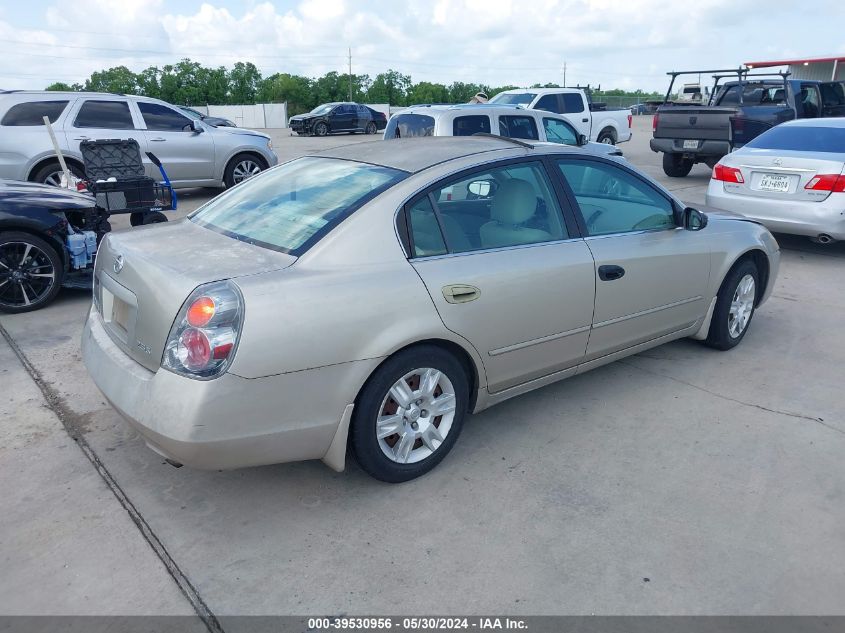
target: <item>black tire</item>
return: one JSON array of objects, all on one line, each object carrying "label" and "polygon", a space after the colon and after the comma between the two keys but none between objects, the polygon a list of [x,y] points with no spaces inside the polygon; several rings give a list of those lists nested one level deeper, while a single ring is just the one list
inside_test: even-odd
[{"label": "black tire", "polygon": [[[58,178],[61,176],[61,167],[57,160],[44,165],[36,172],[31,177],[31,181],[36,183],[49,184],[59,186]],[[78,178],[84,178],[84,172],[74,164],[68,162],[67,166],[72,175]]]},{"label": "black tire", "polygon": [[686,177],[690,172],[694,163],[691,159],[683,159],[682,155],[670,153],[663,153],[663,170],[666,175],[672,177]]},{"label": "black tire", "polygon": [[616,139],[613,131],[609,129],[606,129],[601,132],[597,138],[597,142],[602,143],[608,144],[615,145]]},{"label": "black tire", "polygon": [[326,136],[329,131],[328,125],[325,122],[321,121],[314,125],[313,130],[313,134],[316,136]]},{"label": "black tire", "polygon": [[[224,175],[224,183],[227,189],[230,188],[256,174],[267,169],[267,164],[264,159],[254,154],[246,153],[235,155],[228,163]],[[250,167],[251,175],[243,176],[243,168],[247,165],[253,165],[259,169],[253,173]]]},{"label": "black tire", "polygon": [[[721,350],[729,350],[739,344],[747,332],[752,320],[761,291],[759,281],[759,272],[754,262],[747,258],[734,266],[725,278],[719,291],[707,338],[704,343],[713,348]],[[749,274],[754,281],[750,312],[746,311],[747,319],[739,332],[732,331],[731,325],[736,319],[731,317],[731,307],[734,300],[739,291],[739,285]]]},{"label": "black tire", "polygon": [[[45,240],[30,233],[12,231],[0,233],[0,280],[0,312],[11,313],[21,313],[40,309],[53,301],[60,290],[64,274],[63,262],[59,254],[53,246]],[[53,274],[52,280],[48,284],[43,277],[15,280],[14,273],[21,268],[27,273],[40,275]],[[32,249],[25,262],[20,262],[16,254],[24,255],[27,244]]]},{"label": "black tire", "polygon": [[144,224],[143,218],[144,214],[143,212],[134,212],[130,214],[130,225],[133,227],[140,226]]},{"label": "black tire", "polygon": [[147,212],[143,214],[143,220],[142,225],[148,225],[158,223],[163,223],[168,222],[168,218],[164,213],[156,211],[151,212]]},{"label": "black tire", "polygon": [[[427,345],[420,345],[398,353],[383,363],[372,375],[359,395],[353,414],[350,431],[350,445],[355,456],[362,469],[375,478],[390,483],[404,482],[423,475],[435,467],[449,452],[459,437],[468,410],[469,394],[469,383],[464,367],[452,354],[438,347]],[[424,368],[433,368],[443,373],[453,387],[455,408],[450,428],[443,439],[428,456],[413,463],[400,463],[388,457],[382,448],[376,432],[379,415],[401,414],[401,410],[396,406],[395,410],[385,414],[382,408],[384,402],[387,406],[396,405],[389,397],[389,392],[394,385],[410,372]],[[444,418],[429,414],[430,425],[442,425]],[[422,439],[416,439],[412,445],[411,452],[423,447]],[[388,443],[393,436],[387,436],[383,442]]]},{"label": "black tire", "polygon": [[376,123],[372,121],[367,124],[365,132],[369,135],[373,135],[377,133],[377,128]]}]

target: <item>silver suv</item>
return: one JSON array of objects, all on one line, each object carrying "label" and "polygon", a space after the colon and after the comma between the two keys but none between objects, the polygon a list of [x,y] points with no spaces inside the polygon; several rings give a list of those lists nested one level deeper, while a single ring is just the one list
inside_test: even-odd
[{"label": "silver suv", "polygon": [[[210,187],[231,186],[277,163],[278,159],[266,134],[239,128],[215,127],[204,122],[193,120],[168,103],[151,98],[101,93],[29,91],[0,92],[0,178],[58,184],[61,173],[51,141],[43,123],[43,117],[48,116],[71,171],[81,177],[83,168],[79,144],[86,139],[136,139],[146,160],[146,152],[152,152],[162,161],[174,186],[181,187],[206,186]],[[159,178],[158,169],[146,161],[147,176]]]}]

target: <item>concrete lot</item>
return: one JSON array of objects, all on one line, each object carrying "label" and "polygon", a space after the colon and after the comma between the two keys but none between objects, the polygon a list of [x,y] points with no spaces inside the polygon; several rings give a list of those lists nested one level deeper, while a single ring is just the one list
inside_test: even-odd
[{"label": "concrete lot", "polygon": [[[0,325],[30,366],[25,369],[0,337],[0,414],[3,420],[0,472],[6,493],[0,499],[0,613],[182,613],[206,607],[215,614],[388,614],[392,613],[635,614],[845,614],[845,467],[845,417],[841,394],[842,364],[845,359],[845,246],[817,247],[802,239],[778,236],[785,251],[774,297],[758,311],[743,344],[731,352],[717,352],[690,341],[675,342],[507,402],[470,419],[452,454],[431,475],[395,487],[371,480],[352,463],[339,475],[319,463],[300,463],[227,472],[204,472],[173,468],[152,452],[102,399],[79,361],[79,339],[90,296],[86,291],[65,291],[51,307],[33,314],[0,317]],[[698,165],[688,179],[668,180],[648,147],[651,117],[636,117],[634,140],[621,146],[631,162],[668,185],[689,203],[702,203],[709,170]],[[362,137],[299,138],[276,132],[273,143],[283,158],[329,146],[362,141]],[[182,214],[210,197],[205,189],[183,193]],[[61,429],[43,394],[69,430],[84,440],[80,451]]]}]

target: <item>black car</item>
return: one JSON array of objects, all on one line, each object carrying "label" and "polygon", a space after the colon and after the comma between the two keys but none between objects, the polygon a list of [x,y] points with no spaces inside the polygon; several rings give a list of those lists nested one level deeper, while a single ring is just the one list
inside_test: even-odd
[{"label": "black car", "polygon": [[200,120],[215,127],[237,127],[235,123],[230,120],[225,118],[206,115],[192,108],[185,106],[180,106],[180,109],[191,118],[196,120]]},{"label": "black car", "polygon": [[374,134],[386,127],[387,117],[382,113],[367,106],[351,102],[333,102],[318,106],[308,113],[291,117],[289,123],[290,129],[300,135],[307,135],[324,136],[328,134],[341,132],[352,133],[362,132],[368,134]]},{"label": "black car", "polygon": [[90,287],[94,259],[99,242],[110,229],[107,213],[96,206],[93,196],[53,186],[20,181],[0,180],[0,312],[17,313],[39,309],[52,301],[62,287]]}]

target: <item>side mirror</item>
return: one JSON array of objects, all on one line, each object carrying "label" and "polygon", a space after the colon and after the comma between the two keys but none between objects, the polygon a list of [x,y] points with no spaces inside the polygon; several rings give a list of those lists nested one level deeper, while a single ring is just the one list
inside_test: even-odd
[{"label": "side mirror", "polygon": [[205,131],[202,125],[196,120],[192,120],[190,123],[190,127],[193,132],[197,133],[201,133]]},{"label": "side mirror", "polygon": [[584,134],[578,134],[577,137],[577,145],[579,146],[583,146],[587,144],[588,143],[588,139],[586,135]]},{"label": "side mirror", "polygon": [[495,190],[496,184],[494,180],[479,180],[475,181],[471,181],[467,186],[467,192],[475,197],[484,198],[491,196]]},{"label": "side mirror", "polygon": [[706,214],[692,207],[686,207],[683,211],[683,229],[691,231],[699,231],[705,228],[708,223],[708,218]]}]

